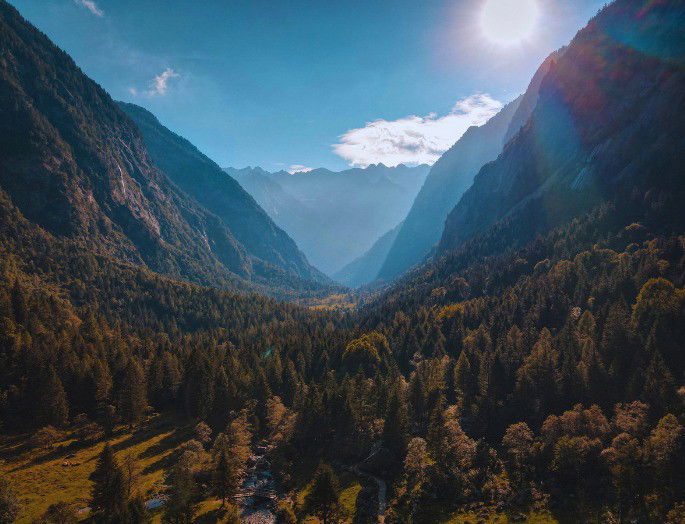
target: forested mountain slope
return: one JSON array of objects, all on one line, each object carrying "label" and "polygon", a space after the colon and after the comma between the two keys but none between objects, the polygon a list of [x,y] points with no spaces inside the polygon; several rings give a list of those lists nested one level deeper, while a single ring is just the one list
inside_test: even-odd
[{"label": "forested mountain slope", "polygon": [[398,226],[389,231],[376,241],[372,247],[365,253],[350,263],[332,276],[335,280],[347,286],[355,288],[373,282],[376,278],[381,267],[386,258],[399,231],[402,226],[401,222]]},{"label": "forested mountain slope", "polygon": [[446,216],[472,182],[474,176],[485,163],[496,158],[502,148],[502,141],[520,101],[519,98],[507,105],[496,115],[480,127],[473,126],[433,165],[424,183],[416,197],[378,274],[378,279],[391,280],[422,260],[439,240]]},{"label": "forested mountain slope", "polygon": [[0,6],[0,41],[3,51],[0,62],[0,190],[7,194],[25,217],[54,235],[77,240],[96,252],[146,266],[161,273],[212,285],[249,288],[247,281],[306,288],[312,285],[295,274],[252,256],[220,218],[208,211],[172,184],[151,158],[139,130],[102,88],[83,74],[69,57],[29,24],[5,1]]},{"label": "forested mountain slope", "polygon": [[378,275],[381,280],[392,280],[423,260],[441,238],[447,216],[473,182],[475,176],[485,164],[496,159],[506,145],[528,120],[537,103],[539,87],[550,66],[558,56],[559,52],[553,52],[542,64],[524,94],[508,104],[497,114],[482,126],[470,128],[433,166],[406,219]]},{"label": "forested mountain slope", "polygon": [[326,277],[310,266],[291,238],[275,225],[249,194],[232,178],[222,171],[220,167],[195,148],[191,143],[167,129],[148,111],[134,104],[118,103],[124,112],[128,114],[142,132],[146,146],[155,164],[182,190],[193,197],[208,210],[218,216],[248,253],[279,268],[292,272],[304,279],[327,281]]},{"label": "forested mountain slope", "polygon": [[609,6],[578,34],[561,56],[553,62],[541,85],[538,103],[529,122],[509,144],[497,160],[483,167],[471,187],[449,215],[440,245],[443,254],[483,231],[499,220],[511,221],[519,229],[514,240],[524,242],[535,234],[561,223],[633,187],[671,190],[683,181],[682,152],[685,146],[685,119],[681,116],[685,107],[685,43],[682,8],[674,2],[657,2],[646,6],[640,1],[623,1]]}]

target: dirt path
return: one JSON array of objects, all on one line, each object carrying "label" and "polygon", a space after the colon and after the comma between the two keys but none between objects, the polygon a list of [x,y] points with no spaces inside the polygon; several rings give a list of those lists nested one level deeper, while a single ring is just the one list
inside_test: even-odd
[{"label": "dirt path", "polygon": [[386,501],[387,485],[385,481],[380,478],[363,471],[359,468],[359,464],[355,464],[351,469],[356,475],[366,477],[372,480],[376,483],[378,492],[378,511],[377,509],[378,522],[382,524],[384,523],[386,507]]}]

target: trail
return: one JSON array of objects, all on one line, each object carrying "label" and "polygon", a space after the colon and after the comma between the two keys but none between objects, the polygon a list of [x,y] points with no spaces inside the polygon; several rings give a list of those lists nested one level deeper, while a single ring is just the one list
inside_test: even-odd
[{"label": "trail", "polygon": [[378,507],[377,514],[379,524],[384,524],[385,520],[387,486],[387,484],[384,480],[369,473],[362,470],[360,466],[371,459],[380,449],[380,444],[373,447],[371,452],[367,458],[351,467],[352,471],[359,476],[367,477],[375,482],[377,486],[378,496]]},{"label": "trail", "polygon": [[356,475],[369,478],[375,482],[377,486],[378,496],[378,505],[377,514],[379,523],[384,523],[386,506],[386,501],[387,485],[384,480],[369,473],[363,471],[359,468],[359,464],[355,464],[351,469]]}]

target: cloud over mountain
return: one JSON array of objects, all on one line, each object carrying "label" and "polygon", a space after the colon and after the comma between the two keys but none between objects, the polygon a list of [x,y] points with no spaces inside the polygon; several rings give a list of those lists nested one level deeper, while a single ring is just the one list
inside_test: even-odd
[{"label": "cloud over mountain", "polygon": [[290,166],[289,166],[287,170],[290,174],[300,173],[304,173],[312,171],[314,169],[311,167],[306,166],[299,164],[295,164]]},{"label": "cloud over mountain", "polygon": [[485,94],[475,94],[458,101],[447,115],[442,116],[432,113],[425,116],[412,115],[395,120],[379,119],[368,123],[362,128],[351,129],[341,136],[339,143],[333,145],[333,151],[354,166],[363,167],[380,162],[388,166],[395,166],[401,163],[408,165],[433,164],[470,126],[483,124],[502,108],[502,103]]}]

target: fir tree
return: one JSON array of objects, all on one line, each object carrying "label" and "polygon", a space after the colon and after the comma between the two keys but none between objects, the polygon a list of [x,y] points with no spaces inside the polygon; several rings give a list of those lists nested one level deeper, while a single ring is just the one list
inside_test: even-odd
[{"label": "fir tree", "polygon": [[143,370],[137,359],[133,358],[129,362],[126,368],[120,394],[119,405],[119,413],[123,422],[133,425],[139,423],[142,419],[147,403],[147,389],[145,377]]},{"label": "fir tree", "polygon": [[110,523],[122,522],[127,514],[126,485],[124,475],[115,458],[111,446],[106,443],[98,459],[92,478],[94,483],[92,489],[92,497],[90,505],[92,509],[94,519],[98,522]]},{"label": "fir tree", "polygon": [[66,425],[68,421],[68,405],[65,391],[61,381],[54,367],[50,365],[45,374],[41,385],[40,406],[42,413],[40,425],[51,425],[57,427],[62,427]]},{"label": "fir tree", "polygon": [[313,486],[305,500],[305,506],[308,512],[320,518],[324,524],[334,521],[340,510],[337,493],[339,485],[337,477],[331,467],[326,464],[321,464],[317,470]]},{"label": "fir tree", "polygon": [[401,386],[397,386],[391,396],[386,413],[383,431],[383,440],[388,449],[397,457],[404,457],[406,453],[406,447],[409,440],[409,418],[407,406]]},{"label": "fir tree", "polygon": [[178,464],[173,470],[171,474],[171,481],[169,498],[165,506],[163,521],[173,524],[188,524],[192,522],[196,507],[197,486],[190,470]]},{"label": "fir tree", "polygon": [[219,454],[218,459],[214,468],[212,482],[215,495],[221,500],[221,510],[225,507],[226,501],[236,494],[237,481],[237,477],[233,462],[228,458],[228,454],[225,450]]}]

